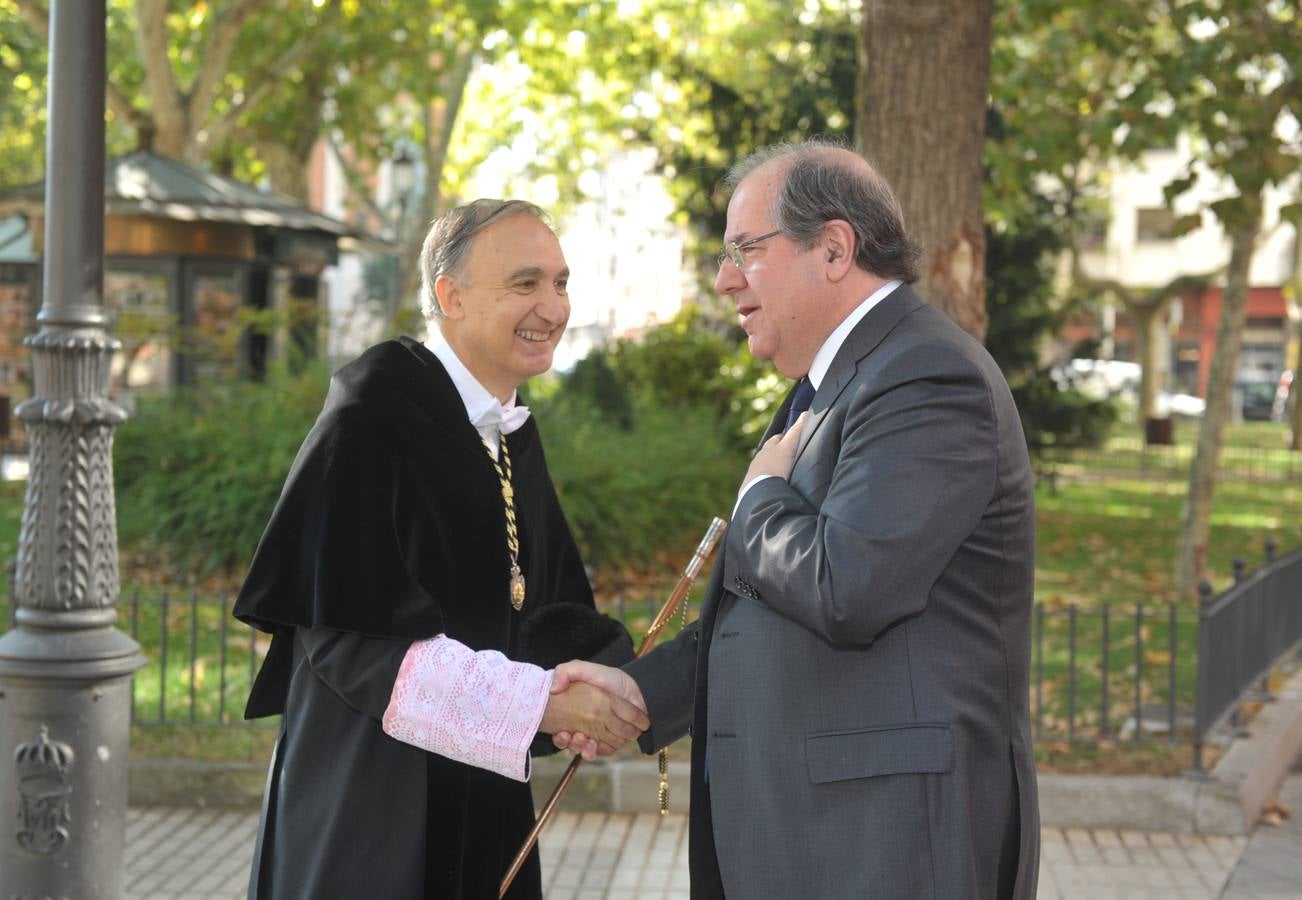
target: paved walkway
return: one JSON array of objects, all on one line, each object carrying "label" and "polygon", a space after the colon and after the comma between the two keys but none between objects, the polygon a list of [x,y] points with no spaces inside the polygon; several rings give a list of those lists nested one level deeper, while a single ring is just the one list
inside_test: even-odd
[{"label": "paved walkway", "polygon": [[[1260,828],[1252,838],[1104,830],[1044,829],[1039,897],[1045,900],[1099,900],[1129,898],[1302,898],[1302,775],[1292,776],[1280,800],[1296,814],[1282,829]],[[685,815],[560,813],[541,839],[546,900],[687,900],[687,848]],[[125,891],[129,900],[243,900],[257,821],[256,814],[242,811],[156,807],[129,810]]]},{"label": "paved walkway", "polygon": [[[1227,900],[1279,900],[1302,897],[1302,775],[1294,775],[1286,783],[1279,797],[1279,804],[1291,813],[1279,828],[1258,827],[1233,873],[1223,897]],[[1301,763],[1296,771],[1302,771]]]}]

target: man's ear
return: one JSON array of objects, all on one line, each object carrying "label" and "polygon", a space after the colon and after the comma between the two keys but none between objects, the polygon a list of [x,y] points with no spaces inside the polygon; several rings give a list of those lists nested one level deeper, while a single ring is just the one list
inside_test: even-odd
[{"label": "man's ear", "polygon": [[831,220],[824,225],[819,248],[822,253],[829,280],[838,281],[845,277],[854,266],[855,247],[855,236],[850,224],[842,220]]},{"label": "man's ear", "polygon": [[435,298],[445,318],[455,320],[464,317],[464,309],[462,305],[456,280],[448,274],[438,276],[434,284],[434,290]]}]

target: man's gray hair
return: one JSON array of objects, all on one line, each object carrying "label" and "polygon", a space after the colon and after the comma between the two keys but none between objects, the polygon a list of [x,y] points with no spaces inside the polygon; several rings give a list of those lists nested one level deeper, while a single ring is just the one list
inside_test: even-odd
[{"label": "man's gray hair", "polygon": [[826,139],[812,139],[797,143],[781,143],[762,148],[734,164],[723,181],[732,190],[757,169],[771,162],[786,165],[785,177],[770,211],[775,228],[807,250],[814,246],[827,222],[840,219],[850,225],[856,237],[855,263],[861,268],[880,277],[912,283],[917,280],[921,248],[907,233],[900,204],[886,181],[874,169],[855,166],[835,151],[849,149],[842,143]]},{"label": "man's gray hair", "polygon": [[451,209],[433,222],[424,240],[420,255],[421,288],[420,309],[426,320],[443,317],[443,313],[435,293],[435,283],[443,274],[454,276],[461,274],[468,259],[474,238],[491,224],[512,215],[529,215],[550,227],[546,213],[535,204],[520,200],[479,199]]}]

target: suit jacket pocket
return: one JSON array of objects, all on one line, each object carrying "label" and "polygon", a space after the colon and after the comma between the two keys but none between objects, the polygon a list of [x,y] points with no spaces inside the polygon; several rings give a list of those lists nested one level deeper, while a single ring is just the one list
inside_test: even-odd
[{"label": "suit jacket pocket", "polygon": [[806,758],[810,782],[823,783],[886,775],[952,772],[955,766],[953,739],[949,725],[941,723],[923,723],[897,726],[886,726],[860,730],[809,734],[806,738]]}]

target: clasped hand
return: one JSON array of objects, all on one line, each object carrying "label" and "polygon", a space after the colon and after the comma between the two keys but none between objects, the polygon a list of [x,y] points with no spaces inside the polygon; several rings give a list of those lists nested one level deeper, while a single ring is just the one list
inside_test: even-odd
[{"label": "clasped hand", "polygon": [[559,749],[571,749],[590,761],[597,756],[608,756],[628,742],[636,738],[650,726],[641,692],[630,676],[618,669],[576,660],[557,667],[554,674],[550,697],[539,730],[553,735],[553,741]]}]

